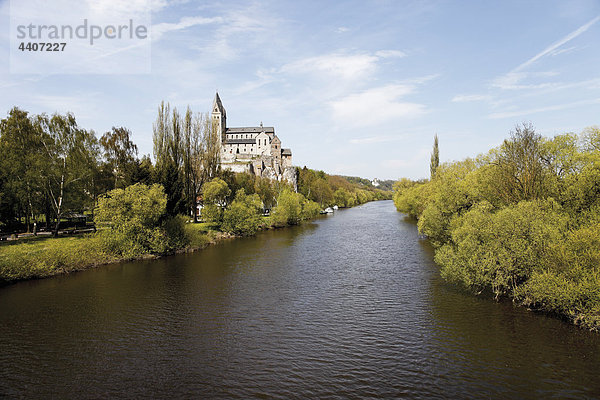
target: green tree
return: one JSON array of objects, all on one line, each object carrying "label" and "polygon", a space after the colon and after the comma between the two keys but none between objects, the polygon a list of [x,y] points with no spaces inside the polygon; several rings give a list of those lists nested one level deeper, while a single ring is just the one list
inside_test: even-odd
[{"label": "green tree", "polygon": [[550,201],[525,201],[507,207],[496,213],[491,213],[489,203],[484,202],[453,222],[452,241],[442,247],[436,252],[435,259],[442,267],[442,276],[448,280],[461,283],[477,291],[491,289],[496,296],[508,294],[514,296],[519,286],[526,282],[532,275],[534,271],[540,271],[548,267],[551,246],[561,242],[568,221],[558,212],[559,208],[556,202]]},{"label": "green tree", "polygon": [[112,127],[111,131],[105,133],[100,139],[100,143],[103,149],[105,158],[113,170],[115,188],[121,187],[125,187],[133,183],[133,179],[130,175],[133,170],[134,165],[137,159],[138,149],[131,139],[131,132],[127,129],[123,127]]},{"label": "green tree", "polygon": [[50,119],[44,115],[38,117],[36,121],[38,128],[42,130],[46,139],[44,143],[47,157],[47,182],[46,187],[56,219],[54,230],[54,235],[58,234],[61,219],[66,210],[81,210],[84,206],[87,195],[85,193],[86,181],[93,179],[96,154],[92,150],[95,146],[96,140],[93,133],[79,127],[73,115],[69,113],[63,116],[55,113]]},{"label": "green tree", "polygon": [[501,199],[508,204],[518,202],[522,200],[530,200],[542,198],[545,187],[545,169],[542,161],[541,146],[542,140],[540,135],[536,133],[531,124],[524,123],[520,126],[516,126],[515,130],[511,132],[511,139],[505,140],[495,161],[498,173],[496,188]]},{"label": "green tree", "polygon": [[175,108],[171,113],[169,104],[162,102],[159,107],[157,119],[153,126],[154,157],[156,161],[156,175],[157,181],[163,185],[167,198],[167,212],[171,215],[175,215],[186,212],[186,201],[184,197],[184,186],[182,170],[184,148],[183,143],[183,135],[181,129],[181,117]]},{"label": "green tree", "polygon": [[350,192],[343,188],[340,188],[335,191],[333,195],[333,199],[334,203],[340,207],[350,207],[351,205],[351,199]]},{"label": "green tree", "polygon": [[231,191],[226,182],[219,178],[215,178],[212,180],[204,184],[202,189],[203,197],[203,204],[202,215],[205,220],[213,222],[221,222],[223,210],[228,204],[227,200],[230,195]]},{"label": "green tree", "polygon": [[300,193],[295,193],[288,189],[284,189],[277,198],[277,205],[274,209],[271,215],[272,223],[275,226],[279,227],[287,225],[296,225],[302,220],[302,204],[305,199]]},{"label": "green tree", "polygon": [[435,177],[437,169],[439,165],[439,151],[438,138],[437,133],[434,137],[434,142],[430,163],[430,179],[433,179]]},{"label": "green tree", "polygon": [[95,222],[99,228],[98,233],[102,240],[104,246],[109,253],[129,257],[133,257],[150,252],[162,252],[166,249],[167,235],[161,227],[161,223],[166,216],[166,207],[167,201],[166,196],[161,186],[156,184],[149,186],[141,184],[136,184],[123,189],[114,189],[99,199],[95,212]]},{"label": "green tree", "polygon": [[43,155],[43,147],[44,141],[43,132],[37,130],[27,112],[15,107],[9,112],[9,116],[0,122],[0,167],[5,174],[2,185],[3,198],[5,202],[4,211],[6,224],[14,225],[16,217],[23,215],[26,221],[26,225],[28,230],[40,211],[41,205],[39,200],[43,197],[44,185],[45,161]]},{"label": "green tree", "polygon": [[319,204],[324,207],[329,206],[333,200],[334,196],[330,186],[325,179],[321,178],[317,178],[310,183],[311,191],[311,197],[308,197],[313,200]]},{"label": "green tree", "polygon": [[269,178],[256,177],[255,182],[255,191],[259,196],[265,209],[269,210],[275,205],[277,193],[272,183]]},{"label": "green tree", "polygon": [[236,194],[235,198],[228,208],[224,212],[222,228],[225,231],[233,234],[245,236],[254,235],[260,226],[261,216],[261,200],[257,194],[247,195],[242,187]]}]

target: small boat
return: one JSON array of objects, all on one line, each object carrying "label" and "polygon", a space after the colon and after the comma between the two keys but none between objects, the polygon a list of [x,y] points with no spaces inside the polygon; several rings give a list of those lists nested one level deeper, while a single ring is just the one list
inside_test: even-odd
[{"label": "small boat", "polygon": [[336,205],[334,205],[333,208],[334,212],[336,210],[338,210],[338,206]]},{"label": "small boat", "polygon": [[330,213],[333,213],[334,212],[332,208],[331,207],[328,207],[323,211],[328,214]]}]

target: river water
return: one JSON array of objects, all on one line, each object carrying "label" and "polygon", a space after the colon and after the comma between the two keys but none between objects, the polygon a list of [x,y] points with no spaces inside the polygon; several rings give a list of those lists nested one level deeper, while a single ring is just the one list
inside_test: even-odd
[{"label": "river water", "polygon": [[600,336],[511,305],[471,295],[444,283],[432,259],[432,248],[417,235],[416,226],[395,210],[390,200],[344,210],[298,227],[264,232],[255,237],[224,242],[197,253],[103,267],[67,276],[19,283],[0,288],[0,397],[45,398],[413,398],[600,398]]}]

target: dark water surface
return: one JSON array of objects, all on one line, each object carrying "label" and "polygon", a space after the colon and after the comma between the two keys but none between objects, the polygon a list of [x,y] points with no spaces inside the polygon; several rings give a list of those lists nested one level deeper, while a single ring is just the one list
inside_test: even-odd
[{"label": "dark water surface", "polygon": [[370,203],[294,228],[265,232],[257,237],[226,242],[194,254],[175,256],[155,261],[127,263],[61,277],[20,283],[0,289],[0,397],[47,398],[367,398],[600,398],[600,336],[508,304],[466,294],[442,282],[429,245],[417,237],[416,227],[396,212],[391,201]]}]

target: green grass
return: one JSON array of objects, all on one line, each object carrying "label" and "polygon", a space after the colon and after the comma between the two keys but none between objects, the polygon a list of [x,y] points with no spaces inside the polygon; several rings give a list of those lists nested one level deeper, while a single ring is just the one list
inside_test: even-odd
[{"label": "green grass", "polygon": [[8,245],[4,244],[0,249],[0,280],[7,282],[25,279],[40,278],[83,269],[96,265],[110,262],[116,259],[110,255],[105,253],[101,248],[98,238],[91,236],[82,236],[78,237],[48,238],[36,238],[12,242]]},{"label": "green grass", "polygon": [[186,229],[188,229],[191,231],[206,232],[215,231],[219,231],[221,226],[217,223],[207,222],[203,222],[201,223],[194,223],[186,224]]},{"label": "green grass", "polygon": [[[36,237],[24,238],[17,241],[0,242],[0,282],[11,282],[28,279],[42,278],[69,272],[87,269],[98,265],[121,261],[126,259],[105,251],[101,237],[91,234],[72,237]],[[216,224],[186,224],[185,231],[188,241],[187,249],[202,249],[217,239]],[[142,253],[139,257],[146,256]]]}]

